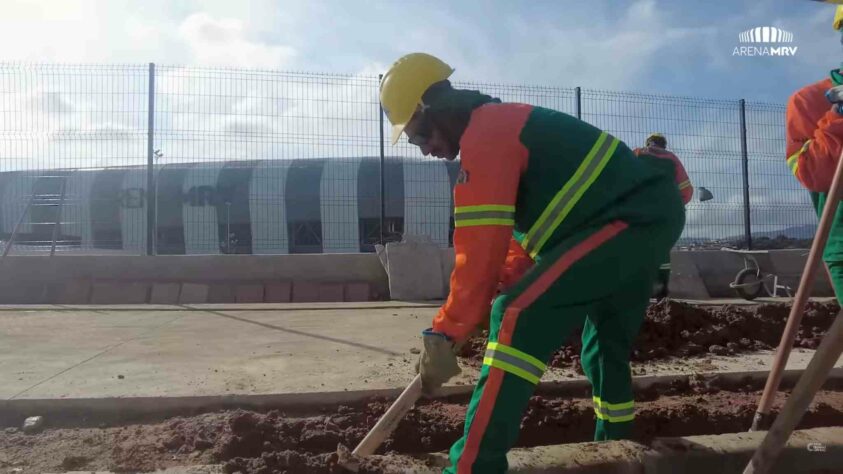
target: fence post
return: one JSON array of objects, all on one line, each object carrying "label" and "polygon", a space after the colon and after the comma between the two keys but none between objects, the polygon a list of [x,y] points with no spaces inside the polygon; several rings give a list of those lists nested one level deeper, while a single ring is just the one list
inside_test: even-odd
[{"label": "fence post", "polygon": [[745,100],[741,98],[739,102],[740,108],[740,128],[742,169],[743,187],[744,228],[746,244],[748,250],[752,250],[751,222],[749,184],[748,159],[747,144],[746,119],[746,113]]},{"label": "fence post", "polygon": [[576,102],[575,107],[576,105],[575,111],[576,117],[577,119],[581,119],[581,87],[577,86],[576,88],[575,86],[575,100]]},{"label": "fence post", "polygon": [[156,223],[156,210],[153,204],[154,198],[156,194],[154,174],[154,133],[155,75],[155,63],[149,63],[148,96],[148,119],[147,142],[147,191],[145,199],[147,210],[147,223],[146,236],[147,238],[146,255],[150,256],[155,254]]},{"label": "fence post", "polygon": [[[385,154],[384,131],[384,111],[378,95],[379,115],[379,136],[380,158],[379,177],[380,189],[379,193],[380,201],[380,208],[379,225],[380,233],[379,237],[381,245],[385,245],[385,195]],[[378,91],[384,74],[379,74]]]}]

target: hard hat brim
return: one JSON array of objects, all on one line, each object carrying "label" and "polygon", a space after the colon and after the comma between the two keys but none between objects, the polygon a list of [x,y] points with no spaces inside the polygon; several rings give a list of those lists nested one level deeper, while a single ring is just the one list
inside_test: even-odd
[{"label": "hard hat brim", "polygon": [[391,145],[396,145],[400,138],[407,124],[405,123],[400,123],[392,125],[392,130]]}]

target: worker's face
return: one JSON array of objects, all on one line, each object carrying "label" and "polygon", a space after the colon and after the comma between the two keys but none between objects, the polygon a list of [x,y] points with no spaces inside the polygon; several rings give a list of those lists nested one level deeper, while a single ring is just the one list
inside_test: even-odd
[{"label": "worker's face", "polygon": [[410,143],[419,147],[424,156],[432,155],[438,158],[442,158],[450,161],[455,159],[459,151],[458,147],[451,143],[438,127],[428,119],[421,114],[417,113],[405,127],[405,132]]}]

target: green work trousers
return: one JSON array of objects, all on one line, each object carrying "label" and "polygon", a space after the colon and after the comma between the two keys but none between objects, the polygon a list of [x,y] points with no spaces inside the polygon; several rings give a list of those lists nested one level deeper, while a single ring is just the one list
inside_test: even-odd
[{"label": "green work trousers", "polygon": [[[843,205],[839,205],[836,212],[825,248],[823,252],[823,260],[826,264],[830,273],[832,285],[839,303],[843,294]],[[827,199],[827,193],[816,193],[812,192],[810,195],[819,218]]]},{"label": "green work trousers", "polygon": [[642,323],[655,277],[663,258],[678,238],[684,225],[684,209],[674,182],[664,180],[653,185],[661,189],[646,195],[663,197],[652,201],[643,199],[641,206],[659,206],[660,220],[645,223],[620,220],[583,229],[540,256],[535,266],[516,284],[498,297],[492,305],[489,341],[479,379],[468,408],[464,435],[450,450],[451,465],[445,473],[499,473],[507,470],[506,454],[516,441],[523,413],[551,355],[578,326],[584,325],[582,363],[593,388],[593,401],[596,420],[595,440],[629,438],[634,415],[629,358],[632,344]]}]

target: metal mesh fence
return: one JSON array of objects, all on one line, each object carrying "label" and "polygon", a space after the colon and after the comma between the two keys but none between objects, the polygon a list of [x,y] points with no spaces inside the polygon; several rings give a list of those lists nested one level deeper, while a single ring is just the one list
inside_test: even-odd
[{"label": "metal mesh fence", "polygon": [[747,103],[746,111],[748,162],[750,181],[749,189],[753,244],[755,248],[780,247],[783,242],[775,242],[785,238],[803,241],[794,243],[802,247],[809,247],[809,240],[813,238],[817,225],[817,218],[808,193],[793,176],[788,168],[783,165],[785,145],[785,107],[777,104]]},{"label": "metal mesh fence", "polygon": [[[404,140],[390,147],[391,130],[378,109],[378,77],[163,66],[41,65],[2,64],[0,74],[0,246],[14,254],[66,252],[145,254],[258,254],[373,251],[375,243],[398,240],[403,234],[426,235],[442,247],[452,244],[452,191],[460,165],[424,157]],[[681,158],[695,187],[708,189],[715,198],[704,203],[695,198],[688,206],[687,224],[679,245],[744,245],[747,203],[753,237],[759,246],[779,236],[810,239],[817,222],[806,194],[785,167],[782,105],[736,102],[579,89],[462,82],[455,87],[478,90],[508,102],[521,102],[550,108],[580,117],[637,147],[651,131],[666,134],[669,147]],[[743,180],[742,113],[746,126],[746,155],[748,170],[748,204]]]},{"label": "metal mesh fence", "polygon": [[667,136],[668,146],[682,161],[694,186],[708,189],[715,197],[713,201],[701,202],[695,199],[687,205],[686,226],[678,244],[683,245],[743,240],[743,213],[739,107],[737,101],[709,100],[600,91],[583,91],[583,120],[611,133],[633,147],[642,146],[649,133],[660,132]]},{"label": "metal mesh fence", "polygon": [[[134,253],[141,253],[146,225],[143,213],[124,212],[119,204],[124,189],[143,186],[143,166],[146,161],[147,87],[148,72],[146,66],[115,66],[3,65],[0,69],[0,211],[0,240],[7,242],[16,227],[17,252],[85,251],[98,253],[127,250]],[[132,167],[138,167],[138,173],[127,172]],[[85,170],[100,169],[98,174]]]},{"label": "metal mesh fence", "polygon": [[361,252],[361,241],[371,245],[374,238],[371,220],[378,218],[380,197],[374,184],[379,182],[379,152],[377,78],[315,74],[164,67],[155,72],[155,143],[163,155],[158,161],[156,252],[162,254],[348,252]]}]

